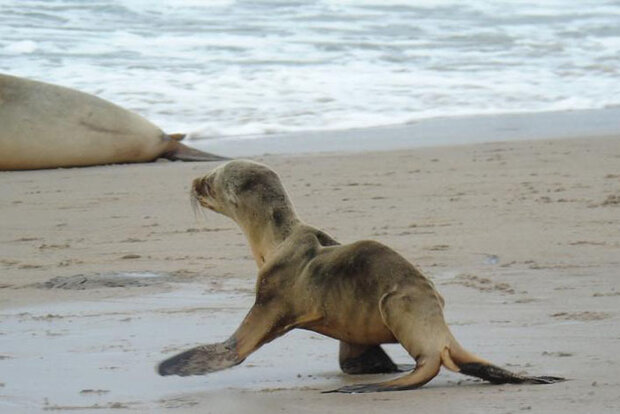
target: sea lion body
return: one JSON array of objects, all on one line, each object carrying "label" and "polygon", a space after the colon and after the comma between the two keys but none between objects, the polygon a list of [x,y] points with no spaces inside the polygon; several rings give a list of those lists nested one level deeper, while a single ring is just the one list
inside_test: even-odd
[{"label": "sea lion body", "polygon": [[217,160],[223,158],[191,149],[178,142],[179,135],[170,136],[141,116],[95,96],[68,88],[12,76],[0,74],[0,170],[17,170],[66,167],[133,162],[147,162],[163,156],[174,159],[201,160]]},{"label": "sea lion body", "polygon": [[[341,367],[352,364],[367,372],[382,352],[379,344],[399,342],[416,361],[415,369],[403,376],[383,383],[346,386],[334,391],[347,392],[393,391],[417,388],[436,376],[442,365],[454,371],[479,377],[495,383],[553,383],[563,379],[555,377],[532,377],[518,375],[497,367],[465,350],[452,335],[443,317],[444,300],[427,277],[409,261],[387,246],[375,241],[367,240],[341,245],[324,232],[300,221],[276,173],[263,165],[246,161],[233,161],[219,167],[205,177],[195,180],[192,187],[192,202],[228,216],[237,222],[249,240],[254,257],[259,267],[254,305],[235,333],[225,342],[196,347],[163,361],[158,368],[160,375],[198,375],[223,369],[238,364],[259,347],[294,328],[307,329],[341,340]],[[391,361],[381,355],[377,372],[384,372]]]},{"label": "sea lion body", "polygon": [[[399,342],[391,330],[384,324],[379,305],[383,295],[398,286],[402,287],[418,285],[423,289],[429,289],[428,280],[420,276],[409,263],[393,251],[378,243],[371,241],[361,241],[348,245],[325,247],[320,244],[312,228],[302,228],[292,233],[286,241],[291,247],[283,246],[279,255],[271,260],[260,273],[259,280],[268,280],[272,288],[261,287],[266,291],[263,295],[275,294],[280,287],[290,285],[285,297],[277,293],[293,315],[313,314],[321,315],[319,320],[298,327],[317,332],[348,343],[363,345],[374,345]],[[377,271],[393,272],[390,277],[376,278]],[[339,312],[325,312],[336,308]],[[389,264],[388,268],[382,267],[385,263]]]}]

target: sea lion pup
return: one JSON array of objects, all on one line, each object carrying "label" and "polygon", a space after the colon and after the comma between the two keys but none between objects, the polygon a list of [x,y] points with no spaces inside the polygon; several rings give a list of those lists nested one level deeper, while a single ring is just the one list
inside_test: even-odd
[{"label": "sea lion pup", "polygon": [[496,384],[507,383],[548,384],[563,380],[557,377],[535,377],[519,375],[493,365],[465,350],[452,335],[443,317],[444,301],[431,282],[416,267],[390,248],[378,242],[367,240],[341,246],[325,233],[300,221],[277,174],[266,166],[253,162],[237,160],[220,166],[205,176],[194,180],[192,187],[192,203],[228,216],[240,226],[249,241],[254,258],[259,265],[255,303],[235,333],[224,342],[196,347],[165,360],[158,367],[159,374],[184,376],[205,374],[237,365],[261,346],[295,328],[311,330],[362,348],[399,342],[416,361],[415,369],[406,375],[386,382],[346,386],[333,391],[348,393],[406,390],[420,387],[437,375],[442,365],[453,371],[478,377]]},{"label": "sea lion pup", "polygon": [[179,142],[185,134],[166,134],[158,127],[141,116],[95,96],[72,89],[4,74],[0,74],[0,170],[22,170],[99,165],[104,164],[136,162],[149,162],[161,157],[173,160],[194,161],[210,161],[227,159],[222,157],[197,150]]}]

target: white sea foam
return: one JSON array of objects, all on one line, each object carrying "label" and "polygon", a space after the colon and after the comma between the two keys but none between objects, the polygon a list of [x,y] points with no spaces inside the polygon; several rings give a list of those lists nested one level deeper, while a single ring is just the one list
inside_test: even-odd
[{"label": "white sea foam", "polygon": [[33,53],[37,49],[37,45],[34,41],[26,40],[24,41],[19,41],[12,43],[8,44],[4,47],[4,51],[9,54],[22,54]]},{"label": "white sea foam", "polygon": [[193,131],[192,136],[253,135],[292,131],[349,128],[399,123],[439,116],[597,108],[620,105],[620,5],[617,1],[585,0],[580,2],[519,0],[423,1],[390,0],[254,1],[198,1],[155,2],[143,0],[102,0],[95,2],[60,0],[54,2],[6,0],[0,7],[4,22],[0,26],[0,71],[69,86],[93,93],[141,113],[168,131]]}]

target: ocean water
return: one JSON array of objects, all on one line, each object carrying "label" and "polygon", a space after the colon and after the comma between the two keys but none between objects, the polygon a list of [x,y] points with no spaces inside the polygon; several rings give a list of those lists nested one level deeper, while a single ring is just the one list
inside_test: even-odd
[{"label": "ocean water", "polygon": [[195,138],[255,135],[306,130],[328,130],[405,123],[431,117],[613,107],[620,105],[620,1],[616,0],[428,0],[424,1],[382,0],[264,0],[244,1],[188,0],[166,1],[134,0],[0,0],[0,71],[72,87],[92,93],[140,113],[170,132],[192,131]]}]

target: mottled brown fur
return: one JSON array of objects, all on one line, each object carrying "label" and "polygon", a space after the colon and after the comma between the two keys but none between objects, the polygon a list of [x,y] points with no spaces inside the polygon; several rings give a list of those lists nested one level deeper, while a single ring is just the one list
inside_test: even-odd
[{"label": "mottled brown fur", "polygon": [[378,345],[399,342],[416,361],[416,369],[401,377],[377,384],[366,384],[343,387],[334,391],[347,392],[391,391],[417,388],[429,381],[438,373],[441,366],[495,382],[552,383],[562,379],[553,377],[530,377],[520,376],[494,366],[464,350],[452,335],[443,318],[443,300],[432,283],[421,271],[392,249],[376,241],[366,240],[342,246],[325,233],[300,221],[276,173],[263,165],[247,161],[232,161],[216,169],[206,176],[195,180],[192,186],[192,198],[203,206],[232,218],[246,234],[259,269],[256,287],[256,302],[239,328],[226,342],[195,348],[164,361],[158,368],[161,375],[196,375],[219,370],[238,364],[262,345],[295,328],[308,329],[342,341],[340,359],[342,370],[354,372],[383,372],[397,369]]}]

